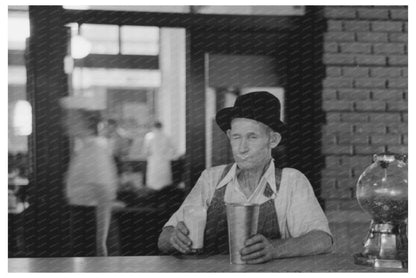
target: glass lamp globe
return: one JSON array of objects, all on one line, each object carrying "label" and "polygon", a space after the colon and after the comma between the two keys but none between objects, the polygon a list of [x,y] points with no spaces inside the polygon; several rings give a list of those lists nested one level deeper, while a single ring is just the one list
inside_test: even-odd
[{"label": "glass lamp globe", "polygon": [[407,268],[408,262],[408,235],[407,231],[408,205],[408,176],[407,157],[404,155],[386,154],[373,155],[373,162],[361,175],[357,183],[357,187],[356,196],[359,204],[363,210],[371,215],[372,219],[368,233],[363,243],[363,248],[361,252],[354,255],[355,264],[369,265],[378,268]]},{"label": "glass lamp globe", "polygon": [[408,169],[405,156],[390,154],[380,154],[373,157],[373,162],[361,175],[358,181],[356,195],[358,202],[362,209],[370,214],[375,223],[389,223],[393,224],[402,222],[407,218],[408,212]]}]

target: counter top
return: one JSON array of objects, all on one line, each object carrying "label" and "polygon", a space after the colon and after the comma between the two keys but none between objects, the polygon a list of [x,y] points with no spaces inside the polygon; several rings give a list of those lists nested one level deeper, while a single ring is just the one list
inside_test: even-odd
[{"label": "counter top", "polygon": [[120,257],[73,257],[51,258],[14,258],[8,259],[8,266],[9,272],[374,272],[385,271],[389,272],[408,271],[401,269],[375,269],[371,267],[363,266],[354,264],[352,254],[345,254],[334,253],[322,255],[291,258],[275,260],[263,264],[253,265],[234,265],[230,264],[228,255],[219,255],[202,258],[165,256],[142,256]]}]

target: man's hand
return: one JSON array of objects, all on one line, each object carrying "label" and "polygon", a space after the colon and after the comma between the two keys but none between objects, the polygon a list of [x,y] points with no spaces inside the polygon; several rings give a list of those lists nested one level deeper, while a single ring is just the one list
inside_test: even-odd
[{"label": "man's hand", "polygon": [[245,247],[241,249],[240,253],[241,255],[241,259],[248,264],[255,264],[264,263],[274,258],[274,248],[270,241],[264,236],[260,234],[257,234],[246,240]]},{"label": "man's hand", "polygon": [[180,221],[174,229],[169,240],[170,244],[177,250],[182,253],[188,253],[192,250],[191,249],[190,247],[192,243],[188,236],[189,232],[189,231],[185,225],[184,222]]}]

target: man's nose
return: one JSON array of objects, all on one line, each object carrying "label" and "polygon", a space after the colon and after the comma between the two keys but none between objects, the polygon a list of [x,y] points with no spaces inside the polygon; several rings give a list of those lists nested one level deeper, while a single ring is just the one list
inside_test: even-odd
[{"label": "man's nose", "polygon": [[246,139],[244,138],[240,141],[239,148],[240,149],[238,149],[240,153],[244,153],[248,151],[248,143]]}]

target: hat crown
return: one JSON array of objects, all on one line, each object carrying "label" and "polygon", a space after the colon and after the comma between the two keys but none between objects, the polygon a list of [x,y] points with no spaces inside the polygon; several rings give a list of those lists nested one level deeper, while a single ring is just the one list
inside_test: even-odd
[{"label": "hat crown", "polygon": [[252,92],[238,97],[235,102],[234,107],[240,109],[242,112],[252,114],[252,116],[259,116],[264,115],[269,116],[278,115],[280,119],[280,111],[281,107],[280,102],[275,96],[270,93],[266,91],[255,91],[257,92]]},{"label": "hat crown", "polygon": [[285,125],[280,119],[280,115],[281,107],[279,99],[270,93],[265,91],[258,91],[254,92],[251,92],[247,94],[239,96],[236,100],[233,107],[224,108],[216,113],[216,122],[224,132],[231,128],[231,121],[235,118],[243,118],[252,119],[265,124],[277,132],[283,132],[285,129]]}]

